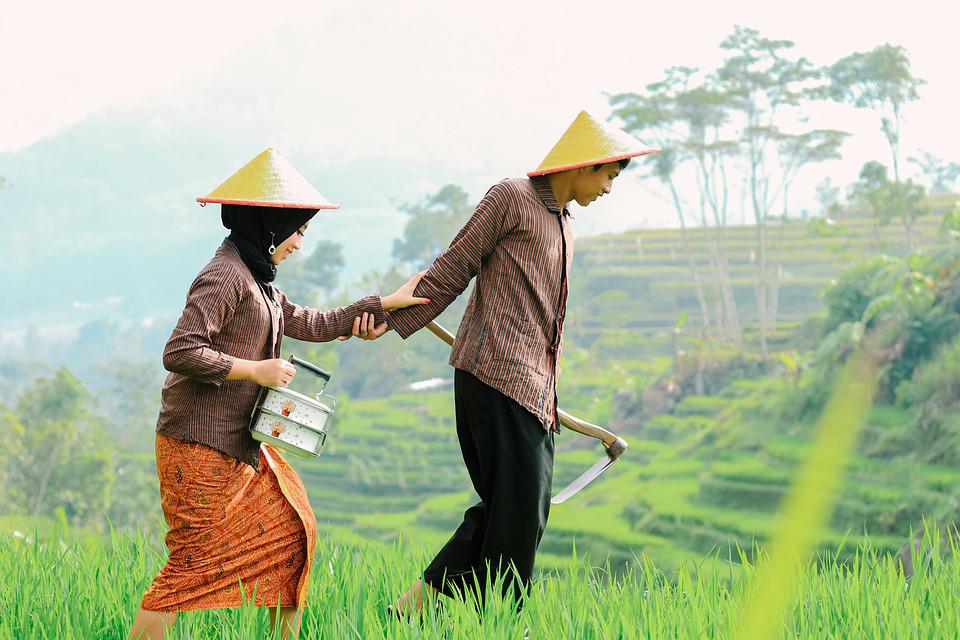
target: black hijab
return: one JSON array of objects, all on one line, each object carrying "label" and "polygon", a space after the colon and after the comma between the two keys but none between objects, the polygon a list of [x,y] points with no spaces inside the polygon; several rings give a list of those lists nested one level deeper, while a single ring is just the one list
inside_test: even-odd
[{"label": "black hijab", "polygon": [[318,210],[222,204],[221,209],[221,218],[225,227],[231,230],[229,238],[236,246],[244,262],[250,270],[254,277],[271,299],[275,298],[271,282],[276,278],[277,268],[270,260],[269,248],[278,246],[315,215]]}]

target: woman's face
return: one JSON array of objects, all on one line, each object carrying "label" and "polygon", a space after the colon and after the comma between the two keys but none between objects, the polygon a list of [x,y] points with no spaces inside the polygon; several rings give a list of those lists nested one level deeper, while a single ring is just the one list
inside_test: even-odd
[{"label": "woman's face", "polygon": [[278,265],[287,257],[301,248],[302,239],[308,227],[309,222],[303,225],[288,238],[278,245],[277,245],[275,253],[270,256],[271,264]]}]

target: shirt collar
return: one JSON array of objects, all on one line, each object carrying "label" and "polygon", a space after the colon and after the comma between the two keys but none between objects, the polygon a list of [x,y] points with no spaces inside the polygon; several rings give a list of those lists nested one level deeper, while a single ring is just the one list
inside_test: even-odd
[{"label": "shirt collar", "polygon": [[539,196],[547,208],[553,213],[558,215],[569,216],[570,212],[567,207],[563,207],[562,212],[550,185],[548,177],[543,175],[539,176],[534,176],[529,178]]}]

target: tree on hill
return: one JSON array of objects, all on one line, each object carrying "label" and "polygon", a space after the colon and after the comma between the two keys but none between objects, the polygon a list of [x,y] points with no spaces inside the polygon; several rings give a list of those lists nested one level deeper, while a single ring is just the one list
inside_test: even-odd
[{"label": "tree on hill", "polygon": [[930,255],[916,254],[903,257],[885,256],[851,267],[823,294],[828,313],[822,327],[823,339],[817,350],[813,376],[820,379],[828,379],[837,368],[871,331],[881,339],[886,355],[886,364],[880,371],[879,398],[891,402],[898,396],[900,384],[912,379],[917,368],[932,357],[941,347],[960,335],[960,249],[954,244]]},{"label": "tree on hill", "polygon": [[22,428],[7,431],[12,436],[20,435],[16,444],[22,453],[10,463],[7,490],[17,501],[17,511],[34,516],[50,516],[60,509],[71,524],[102,524],[101,519],[109,504],[113,477],[110,443],[89,412],[90,398],[82,383],[65,368],[61,368],[51,378],[40,378],[18,398],[14,413]]},{"label": "tree on hill", "polygon": [[834,100],[848,103],[857,108],[873,109],[880,114],[881,130],[889,146],[893,165],[894,182],[900,182],[900,157],[902,112],[905,105],[919,98],[918,89],[926,82],[912,75],[906,48],[885,44],[868,51],[854,53],[834,63],[829,70],[830,83],[828,92]]},{"label": "tree on hill", "polygon": [[909,162],[917,165],[930,184],[931,194],[936,195],[949,193],[954,184],[960,176],[960,163],[954,162],[947,162],[933,154],[923,151],[919,157],[913,156],[908,158]]},{"label": "tree on hill", "polygon": [[831,219],[840,206],[840,187],[834,186],[830,177],[826,177],[816,185],[816,198],[818,203],[821,207],[821,211],[824,219]]},{"label": "tree on hill", "polygon": [[913,253],[916,249],[914,228],[917,217],[927,212],[929,208],[925,202],[925,193],[922,186],[914,183],[911,179],[899,182],[890,180],[885,166],[876,161],[868,161],[861,169],[858,181],[851,186],[848,200],[870,211],[873,222],[874,243],[877,249],[881,249],[879,235],[880,228],[888,224],[895,217],[901,218],[905,227],[908,253]]},{"label": "tree on hill", "polygon": [[926,82],[911,73],[909,56],[903,47],[885,44],[876,47],[870,51],[853,53],[830,66],[828,93],[834,100],[850,104],[857,108],[874,110],[879,114],[882,133],[889,147],[893,172],[892,185],[889,189],[889,202],[894,208],[890,215],[902,218],[907,232],[908,253],[915,250],[914,225],[916,213],[913,207],[918,201],[918,185],[902,183],[900,155],[902,140],[903,108],[909,103],[919,99],[918,89]]},{"label": "tree on hill", "polygon": [[945,237],[950,244],[955,246],[960,238],[960,199],[955,204],[946,211],[940,226],[940,231]]},{"label": "tree on hill", "polygon": [[0,404],[0,429],[5,436],[4,446],[0,448],[0,513],[9,513],[18,511],[18,506],[24,503],[24,497],[21,493],[24,487],[15,482],[17,474],[13,471],[23,456],[24,427],[15,414],[7,408]]},{"label": "tree on hill", "polygon": [[[670,154],[653,161],[651,175],[667,187],[683,231],[690,216],[709,231],[712,273],[717,295],[699,285],[699,269],[690,255],[687,259],[702,299],[713,297],[718,302],[714,317],[720,337],[741,345],[740,318],[730,284],[726,231],[730,202],[740,199],[753,213],[757,237],[751,260],[757,267],[755,290],[761,357],[768,356],[767,333],[777,319],[780,267],[770,269],[767,223],[779,203],[781,219],[790,214],[790,185],[806,165],[839,157],[839,149],[847,133],[829,129],[797,130],[799,106],[824,95],[818,83],[824,73],[804,58],[791,56],[792,41],[767,39],[754,30],[738,26],[721,44],[726,56],[720,67],[710,73],[686,67],[667,68],[664,79],[646,86],[645,92],[617,94],[609,98],[615,114],[627,129],[667,149]],[[696,184],[696,192],[686,203],[676,189],[679,179]],[[704,325],[710,327],[706,304],[699,302]]]},{"label": "tree on hill", "polygon": [[[673,67],[665,70],[663,79],[647,85],[643,92],[617,94],[610,97],[614,117],[620,120],[626,130],[665,149],[651,160],[649,173],[642,177],[655,179],[667,188],[680,225],[687,263],[694,280],[704,335],[711,335],[714,322],[719,339],[740,345],[742,338],[741,322],[730,281],[726,236],[731,185],[728,178],[728,170],[736,144],[726,137],[724,130],[727,120],[725,97],[717,88],[714,79],[697,68]],[[687,220],[704,228],[708,251],[707,277],[703,277],[690,245]],[[682,197],[677,185],[678,180],[693,180],[697,186],[696,198]],[[711,321],[710,304],[714,307]]]},{"label": "tree on hill", "polygon": [[426,268],[445,249],[458,231],[466,222],[472,213],[473,209],[467,193],[458,185],[448,184],[435,193],[427,196],[418,203],[401,205],[400,209],[408,216],[401,238],[394,240],[392,253],[394,258],[417,269]]},{"label": "tree on hill", "polygon": [[874,247],[880,251],[880,228],[888,224],[893,214],[890,208],[890,182],[887,175],[887,169],[883,164],[876,161],[867,161],[860,170],[858,181],[850,186],[848,197],[850,202],[867,210],[871,216],[874,241]]},{"label": "tree on hill", "polygon": [[720,45],[727,55],[716,73],[722,90],[729,96],[731,121],[738,135],[740,157],[744,159],[746,168],[745,189],[756,227],[756,255],[757,281],[755,286],[761,358],[768,358],[767,333],[776,320],[779,273],[769,270],[767,225],[776,202],[781,200],[783,216],[789,211],[789,187],[801,169],[807,164],[837,158],[845,133],[834,130],[789,131],[797,118],[791,111],[822,95],[817,83],[823,72],[806,59],[789,55],[795,44],[788,40],[774,40],[761,36],[758,31],[738,26]]},{"label": "tree on hill", "polygon": [[342,244],[333,241],[320,240],[307,258],[297,255],[287,261],[278,272],[278,286],[295,302],[309,306],[318,306],[324,296],[328,296],[337,289],[340,274],[345,265]]}]

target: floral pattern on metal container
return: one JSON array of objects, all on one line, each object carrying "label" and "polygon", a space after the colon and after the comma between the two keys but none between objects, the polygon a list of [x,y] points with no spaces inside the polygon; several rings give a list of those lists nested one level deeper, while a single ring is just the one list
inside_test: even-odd
[{"label": "floral pattern on metal container", "polygon": [[252,429],[252,434],[255,439],[272,445],[298,455],[318,456],[325,438],[325,433],[297,423],[285,418],[263,411],[259,415]]},{"label": "floral pattern on metal container", "polygon": [[[251,433],[255,440],[267,443],[302,457],[314,457],[318,455],[325,441],[326,433],[333,415],[333,409],[319,401],[285,388],[267,388],[256,411]],[[336,402],[330,397],[331,403]]]},{"label": "floral pattern on metal container", "polygon": [[324,432],[328,422],[333,413],[332,409],[313,399],[287,389],[269,388],[266,393],[262,403],[261,408],[277,415],[282,416],[301,424]]}]

